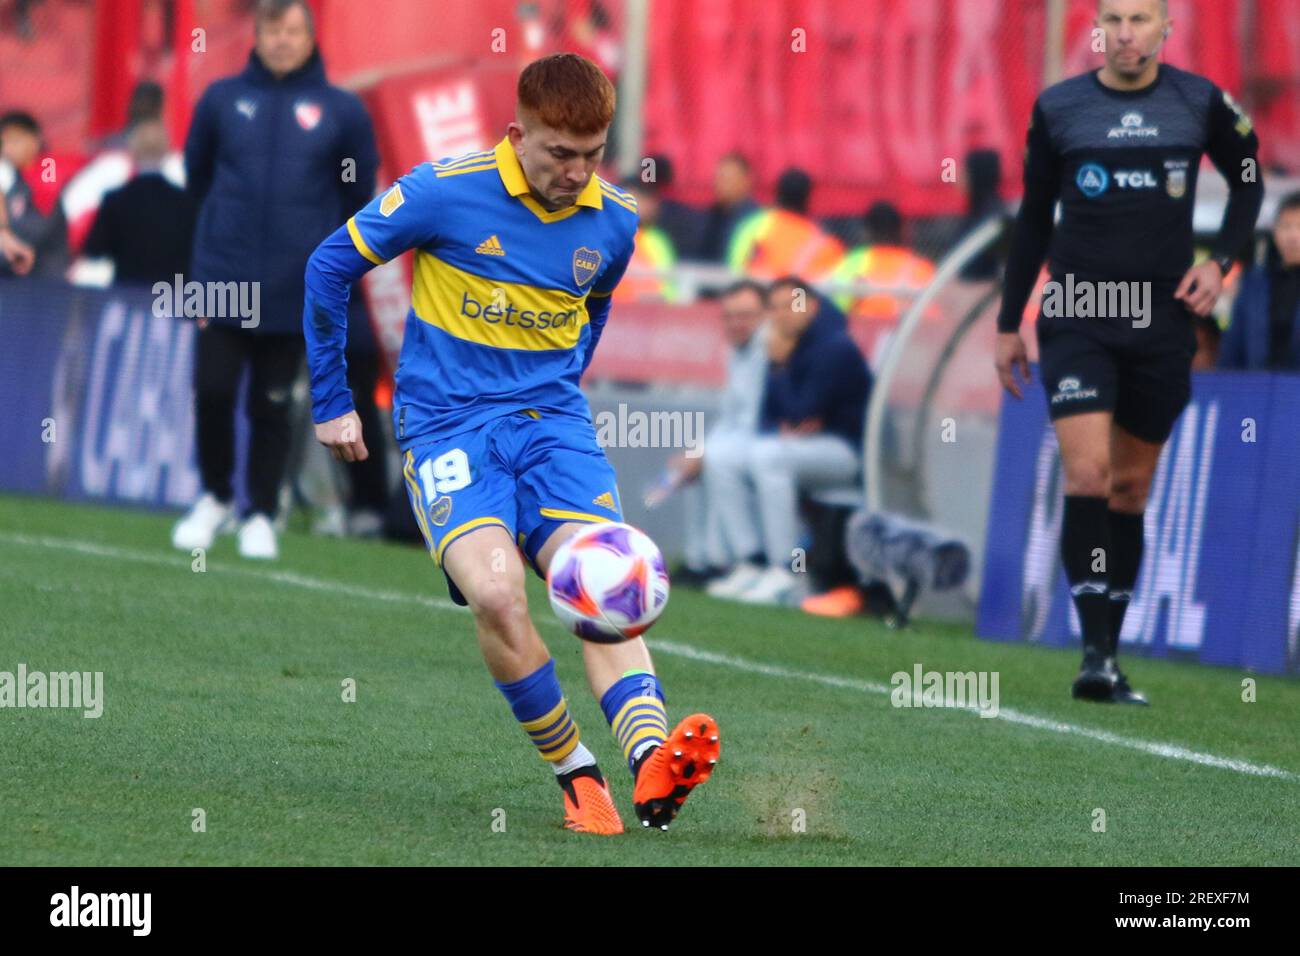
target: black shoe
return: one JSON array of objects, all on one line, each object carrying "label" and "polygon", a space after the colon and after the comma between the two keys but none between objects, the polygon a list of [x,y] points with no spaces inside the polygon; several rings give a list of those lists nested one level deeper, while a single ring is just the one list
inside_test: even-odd
[{"label": "black shoe", "polygon": [[1149,701],[1145,695],[1132,689],[1129,684],[1125,675],[1116,668],[1116,681],[1112,695],[1112,701],[1118,703],[1132,704],[1144,706],[1149,706]]},{"label": "black shoe", "polygon": [[1117,672],[1112,659],[1086,654],[1082,666],[1072,686],[1072,698],[1106,702],[1113,702],[1117,680]]}]

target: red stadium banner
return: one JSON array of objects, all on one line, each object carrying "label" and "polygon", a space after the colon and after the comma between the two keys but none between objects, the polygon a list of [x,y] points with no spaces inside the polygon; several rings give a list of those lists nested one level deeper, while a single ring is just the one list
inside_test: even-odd
[{"label": "red stadium banner", "polygon": [[[989,148],[1001,154],[1004,196],[1018,196],[1026,128],[1031,106],[1043,83],[1045,5],[1039,0],[882,0],[865,6],[860,0],[808,0],[755,4],[742,0],[657,0],[650,26],[645,152],[668,155],[677,169],[676,195],[687,202],[708,202],[715,163],[724,153],[739,149],[753,164],[763,200],[782,169],[801,165],[814,177],[813,212],[818,215],[859,213],[877,199],[891,199],[908,215],[957,213],[963,210],[962,158],[972,149]],[[1256,112],[1264,161],[1295,166],[1300,152],[1300,111],[1295,89],[1300,70],[1300,0],[1169,0],[1174,29],[1161,51],[1163,61],[1206,75]],[[1064,77],[1100,67],[1103,58],[1091,46],[1096,0],[1069,0],[1066,19]],[[944,178],[945,163],[959,175]]]}]

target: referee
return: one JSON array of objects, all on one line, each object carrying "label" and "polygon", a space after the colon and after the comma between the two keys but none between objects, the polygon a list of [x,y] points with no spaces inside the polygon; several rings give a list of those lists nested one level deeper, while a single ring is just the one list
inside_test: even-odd
[{"label": "referee", "polygon": [[[1002,385],[1017,399],[1030,371],[1019,322],[1045,256],[1051,272],[1037,326],[1041,371],[1064,469],[1065,497],[1060,551],[1083,632],[1084,661],[1072,689],[1075,698],[1145,704],[1147,698],[1131,689],[1116,663],[1121,626],[1140,568],[1144,535],[1144,509],[1158,457],[1189,397],[1191,361],[1196,349],[1194,318],[1210,314],[1234,255],[1250,240],[1263,197],[1255,160],[1258,143],[1250,121],[1228,94],[1203,77],[1158,62],[1158,53],[1172,29],[1165,0],[1099,0],[1096,23],[1105,37],[1105,66],[1046,88],[1035,102],[1027,137],[1024,198],[1015,224],[998,327],[996,366]],[[1194,190],[1202,154],[1207,154],[1229,184],[1230,196],[1210,260],[1192,267]]]}]

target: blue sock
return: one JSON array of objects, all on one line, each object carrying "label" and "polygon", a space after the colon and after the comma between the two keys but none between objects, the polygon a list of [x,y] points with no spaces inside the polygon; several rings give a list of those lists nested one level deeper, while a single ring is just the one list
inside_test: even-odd
[{"label": "blue sock", "polygon": [[628,762],[629,768],[634,770],[637,758],[649,748],[662,744],[668,735],[667,720],[664,706],[665,698],[657,676],[647,671],[633,670],[624,674],[601,698],[601,707]]},{"label": "blue sock", "polygon": [[571,718],[555,672],[553,660],[549,660],[537,670],[520,680],[506,684],[495,682],[509,703],[515,717],[521,724],[544,760],[556,765],[582,747],[576,722]]}]

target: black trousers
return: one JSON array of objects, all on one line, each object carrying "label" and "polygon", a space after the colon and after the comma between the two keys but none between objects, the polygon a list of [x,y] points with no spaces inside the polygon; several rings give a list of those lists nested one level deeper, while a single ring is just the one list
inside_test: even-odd
[{"label": "black trousers", "polygon": [[363,440],[370,454],[365,461],[346,464],[351,491],[350,506],[353,510],[367,510],[383,513],[387,510],[390,493],[384,433],[379,410],[374,401],[374,392],[380,373],[379,357],[375,351],[354,350],[346,353],[348,369],[348,384],[353,396],[354,408],[360,420]]},{"label": "black trousers", "polygon": [[249,512],[273,517],[278,509],[278,493],[285,475],[291,436],[292,387],[306,348],[301,334],[257,334],[235,326],[211,323],[198,332],[194,376],[198,462],[203,488],[224,503],[233,499],[233,474],[235,462],[235,414],[241,377],[246,364],[251,372],[248,407],[251,430],[247,477],[251,504]]}]

